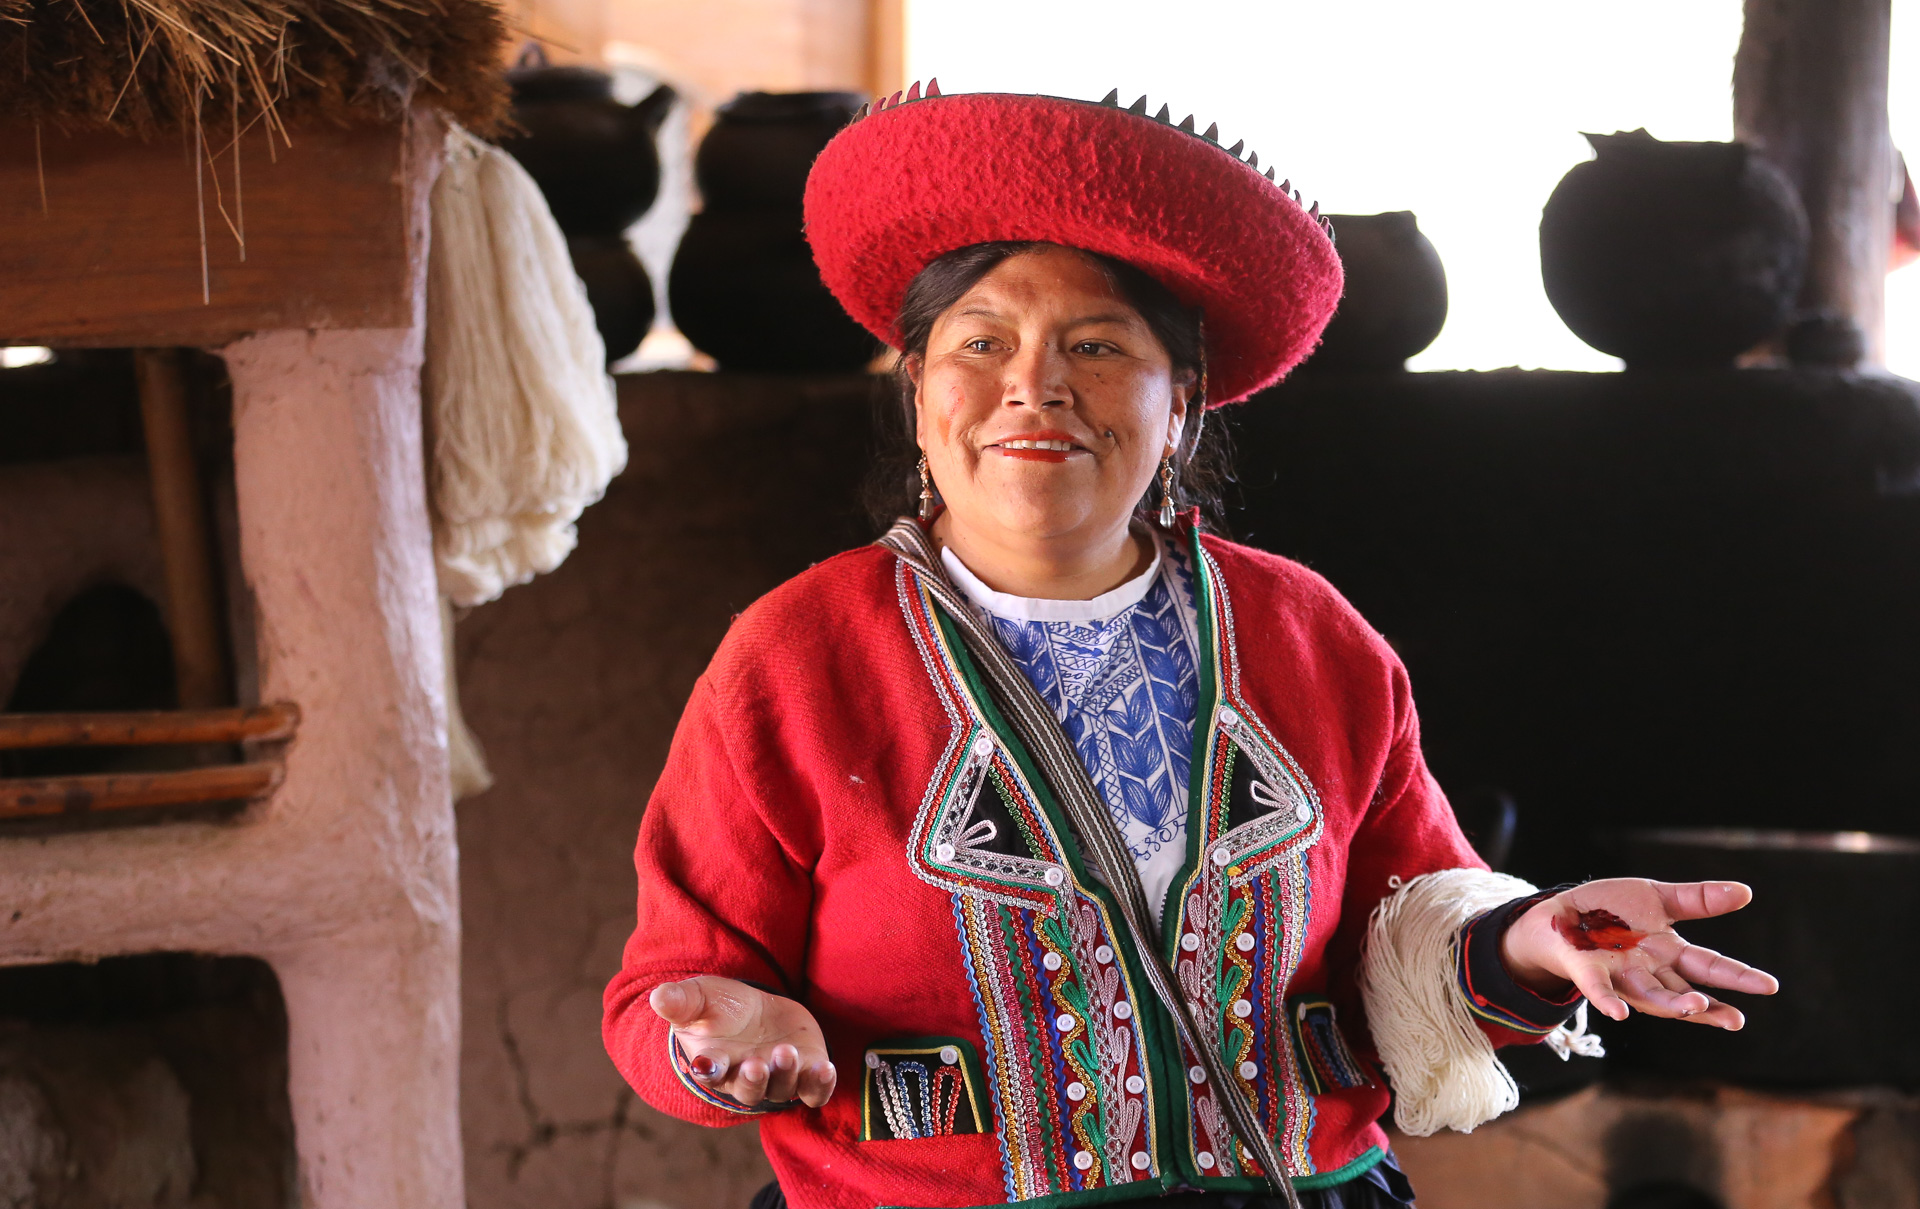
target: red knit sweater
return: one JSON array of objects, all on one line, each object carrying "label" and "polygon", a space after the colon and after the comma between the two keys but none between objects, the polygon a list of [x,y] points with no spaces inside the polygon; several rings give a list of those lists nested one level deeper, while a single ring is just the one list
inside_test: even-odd
[{"label": "red knit sweater", "polygon": [[[757,1115],[770,1159],[794,1209],[1116,1200],[1178,1187],[1259,1188],[1254,1167],[1231,1140],[1203,1067],[1181,1052],[1103,886],[1083,867],[1069,828],[972,676],[959,642],[892,553],[873,546],[834,557],[774,591],[740,615],[691,697],[640,829],[638,923],[606,998],[605,1041],[618,1067],[649,1104],[688,1121],[725,1126]],[[1323,579],[1293,562],[1218,539],[1200,538],[1196,582],[1203,631],[1187,865],[1165,907],[1164,946],[1201,1025],[1274,1135],[1297,1187],[1353,1179],[1384,1152],[1376,1120],[1387,1106],[1353,979],[1367,916],[1397,879],[1479,862],[1424,764],[1406,674],[1390,648]],[[748,981],[803,1001],[821,1024],[841,1081],[827,1106],[747,1113],[692,1081],[646,998],[654,985],[703,973]]]}]

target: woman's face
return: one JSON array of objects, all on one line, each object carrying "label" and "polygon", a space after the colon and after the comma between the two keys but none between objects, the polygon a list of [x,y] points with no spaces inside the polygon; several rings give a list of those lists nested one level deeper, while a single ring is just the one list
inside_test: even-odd
[{"label": "woman's face", "polygon": [[1155,475],[1158,465],[1177,445],[1192,388],[1191,373],[1175,377],[1168,353],[1136,310],[1118,293],[1095,263],[1071,248],[1047,247],[1010,258],[991,270],[935,322],[923,362],[910,360],[908,370],[917,388],[917,439],[954,524],[998,543],[1097,541],[1123,527]]}]

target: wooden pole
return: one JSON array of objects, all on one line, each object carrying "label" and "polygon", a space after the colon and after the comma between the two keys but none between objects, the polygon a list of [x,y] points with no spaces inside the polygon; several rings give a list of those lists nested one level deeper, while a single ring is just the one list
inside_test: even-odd
[{"label": "wooden pole", "polygon": [[291,702],[276,702],[254,708],[78,714],[44,713],[0,714],[0,750],[84,746],[132,746],[286,740],[294,735],[299,719],[299,708]]},{"label": "wooden pole", "polygon": [[136,349],[135,359],[157,530],[163,558],[168,605],[167,618],[174,659],[179,704],[183,709],[209,708],[230,704],[231,695],[221,631],[218,590],[211,550],[211,540],[191,440],[185,372],[179,350],[170,349]]},{"label": "wooden pole", "polygon": [[1744,0],[1745,23],[1734,66],[1735,137],[1755,146],[1797,185],[1808,214],[1811,238],[1802,309],[1829,311],[1859,324],[1871,364],[1883,361],[1884,281],[1892,236],[1894,163],[1887,113],[1891,0]]},{"label": "wooden pole", "polygon": [[61,777],[0,779],[0,819],[43,817],[55,815],[259,799],[271,793],[285,777],[282,764],[271,761],[152,773],[102,774]]},{"label": "wooden pole", "polygon": [[868,23],[867,86],[876,99],[889,96],[905,87],[905,0],[867,0]]}]

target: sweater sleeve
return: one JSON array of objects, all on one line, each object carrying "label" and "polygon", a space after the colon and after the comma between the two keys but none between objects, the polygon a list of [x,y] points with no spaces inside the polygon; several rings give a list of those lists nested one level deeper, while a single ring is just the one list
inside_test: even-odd
[{"label": "sweater sleeve", "polygon": [[[1404,671],[1393,663],[1394,732],[1375,795],[1350,847],[1342,932],[1357,931],[1359,990],[1370,1035],[1396,1092],[1395,1123],[1404,1131],[1421,1137],[1444,1127],[1467,1131],[1517,1105],[1518,1089],[1494,1052],[1497,1045],[1537,1041],[1560,1026],[1559,1019],[1539,1030],[1512,1027],[1523,1015],[1529,1024],[1557,1009],[1562,1020],[1572,1005],[1548,1005],[1506,978],[1498,947],[1508,917],[1498,912],[1535,893],[1535,887],[1518,878],[1491,872],[1468,844],[1420,751],[1418,723]],[[1473,1002],[1476,971],[1481,1003]],[[1485,917],[1489,926],[1477,931],[1473,925]]]},{"label": "sweater sleeve", "polygon": [[652,989],[663,983],[701,975],[729,977],[800,1000],[812,896],[812,859],[793,836],[781,834],[730,749],[713,685],[703,676],[692,695],[641,824],[635,858],[638,881],[637,924],[625,948],[622,968],[605,991],[603,1034],[608,1053],[634,1090],[654,1108],[697,1124],[732,1125],[768,1110],[746,1108],[694,1082],[666,1024],[647,1005]]}]

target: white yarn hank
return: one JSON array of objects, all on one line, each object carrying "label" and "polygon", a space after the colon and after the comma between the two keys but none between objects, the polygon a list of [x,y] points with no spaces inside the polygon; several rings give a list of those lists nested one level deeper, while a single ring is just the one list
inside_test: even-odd
[{"label": "white yarn hank", "polygon": [[625,465],[627,455],[604,351],[583,286],[573,271],[564,239],[535,183],[511,156],[455,126],[447,136],[445,165],[432,193],[423,384],[431,453],[428,470],[440,591],[461,607],[478,604],[559,565],[576,543],[574,523]]},{"label": "white yarn hank", "polygon": [[[1535,887],[1516,877],[1463,867],[1431,873],[1407,881],[1375,907],[1361,957],[1360,987],[1372,1037],[1396,1093],[1395,1124],[1410,1136],[1428,1136],[1445,1127],[1466,1133],[1518,1105],[1518,1089],[1470,1010],[1457,978],[1457,946],[1463,925],[1492,908],[1535,892]],[[1563,1059],[1570,1053],[1599,1056],[1601,1039],[1585,1033],[1584,1002],[1575,1029],[1557,1028],[1546,1040]]]}]

